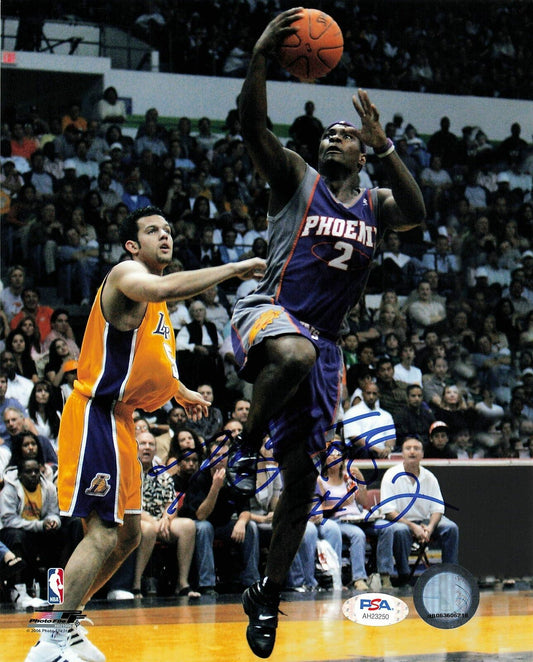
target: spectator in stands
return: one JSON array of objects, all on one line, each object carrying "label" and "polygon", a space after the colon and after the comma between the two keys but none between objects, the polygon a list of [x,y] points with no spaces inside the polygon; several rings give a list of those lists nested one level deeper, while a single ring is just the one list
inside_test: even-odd
[{"label": "spectator in stands", "polygon": [[504,163],[508,163],[512,160],[516,160],[520,161],[524,156],[528,147],[527,143],[521,136],[521,125],[517,122],[513,122],[510,128],[510,135],[503,140],[499,145],[497,151],[500,161]]},{"label": "spectator in stands", "polygon": [[380,397],[380,392],[376,383],[367,380],[362,387],[362,401],[345,412],[342,419],[343,423],[344,437],[348,450],[348,454],[351,459],[358,458],[387,458],[396,444],[396,432],[394,422],[390,413],[376,404]]},{"label": "spectator in stands", "polygon": [[166,462],[168,455],[171,441],[175,436],[178,431],[186,427],[188,420],[187,415],[184,409],[181,405],[174,405],[168,410],[167,417],[168,431],[164,432],[156,437],[157,451],[157,456]]},{"label": "spectator in stands", "polygon": [[495,398],[494,394],[489,388],[485,387],[482,391],[482,400],[476,403],[474,407],[476,412],[476,428],[481,431],[488,431],[495,426],[497,427],[504,415],[504,408],[494,402]]},{"label": "spectator in stands", "polygon": [[77,359],[79,355],[79,348],[76,343],[74,333],[70,324],[69,314],[67,310],[62,308],[56,308],[50,318],[52,330],[44,340],[43,345],[44,350],[49,350],[51,343],[58,338],[64,339],[68,347],[72,358]]},{"label": "spectator in stands", "polygon": [[204,267],[211,266],[217,266],[222,264],[220,253],[217,247],[215,246],[213,237],[214,233],[214,228],[211,226],[205,226],[202,231],[200,237],[200,241],[198,246],[193,247],[194,256],[199,264],[199,265]]},{"label": "spectator in stands", "polygon": [[420,386],[422,385],[422,373],[420,369],[414,365],[415,355],[415,351],[414,347],[411,343],[407,342],[402,344],[400,351],[400,362],[394,366],[394,380],[408,384],[416,384]]},{"label": "spectator in stands", "polygon": [[434,422],[435,417],[432,411],[424,400],[422,388],[417,384],[409,384],[406,389],[407,395],[407,407],[401,409],[394,418],[397,438],[400,446],[405,438],[412,436],[420,439],[425,444],[429,443],[429,435],[430,425]]},{"label": "spectator in stands", "polygon": [[421,188],[426,206],[428,211],[428,218],[438,221],[443,217],[447,211],[450,200],[450,194],[453,184],[451,177],[448,171],[444,169],[441,156],[437,154],[432,154],[429,167],[423,169],[420,175],[420,180]]},{"label": "spectator in stands", "polygon": [[233,491],[226,481],[226,467],[229,448],[224,437],[212,440],[208,447],[209,465],[191,478],[180,515],[196,520],[196,541],[195,558],[199,576],[199,589],[202,594],[215,595],[216,576],[213,549],[213,543],[215,539],[227,540],[237,546],[242,560],[242,569],[238,578],[243,586],[248,586],[259,580],[259,535],[256,524],[251,519],[249,499]]},{"label": "spectator in stands", "polygon": [[32,184],[35,188],[37,201],[51,200],[55,194],[55,190],[57,183],[54,177],[49,173],[44,170],[44,153],[39,149],[32,153],[31,158],[31,168],[24,176],[24,181],[29,184]]},{"label": "spectator in stands", "polygon": [[131,211],[147,206],[151,205],[151,201],[149,197],[140,193],[139,191],[140,183],[137,177],[131,174],[124,180],[124,192],[122,196],[122,201],[127,207]]},{"label": "spectator in stands", "polygon": [[163,124],[159,123],[159,111],[153,107],[148,109],[145,113],[144,117],[144,121],[138,126],[135,138],[137,139],[142,137],[146,135],[147,124],[150,122],[155,122],[156,126],[156,134],[159,139],[165,141],[167,135],[167,131]]},{"label": "spectator in stands", "polygon": [[230,418],[243,424],[247,421],[251,404],[249,399],[244,398],[240,398],[235,401],[230,417]]},{"label": "spectator in stands", "polygon": [[99,246],[97,240],[92,240],[83,245],[79,231],[74,227],[70,227],[66,232],[65,237],[66,243],[58,248],[58,284],[61,284],[61,288],[65,302],[72,303],[75,291],[80,298],[80,305],[87,306],[92,299],[98,275],[98,266]]},{"label": "spectator in stands", "polygon": [[180,141],[177,137],[169,140],[168,154],[173,158],[174,168],[178,168],[187,174],[191,173],[195,168],[195,164],[190,158],[185,155],[185,151],[183,145]]},{"label": "spectator in stands", "polygon": [[221,260],[223,264],[230,262],[238,261],[241,257],[242,253],[242,248],[236,245],[237,233],[233,227],[227,227],[222,230],[222,243],[219,248]]},{"label": "spectator in stands", "polygon": [[89,178],[89,182],[91,183],[96,180],[99,174],[99,170],[98,163],[88,158],[89,143],[85,138],[81,138],[77,143],[75,147],[75,155],[72,159],[72,161],[76,171],[76,177],[79,178],[85,176]]},{"label": "spectator in stands", "polygon": [[[328,453],[325,468],[317,480],[318,493],[322,497],[321,508],[325,515],[339,526],[343,538],[348,540],[351,570],[351,580],[353,588],[357,591],[369,591],[367,572],[365,568],[366,536],[372,534],[378,537],[376,556],[377,560],[377,569],[380,574],[382,589],[391,589],[390,576],[393,570],[392,555],[392,532],[390,527],[375,528],[373,523],[364,521],[369,512],[363,506],[366,496],[366,485],[363,475],[353,462],[343,463],[341,452],[333,448]],[[338,560],[342,564],[342,557]]]},{"label": "spectator in stands", "polygon": [[523,320],[533,308],[533,302],[529,301],[524,295],[524,286],[521,280],[513,278],[506,293],[504,290],[504,295],[509,299],[512,304],[516,318],[519,322]]},{"label": "spectator in stands", "polygon": [[2,192],[10,203],[12,199],[14,200],[25,182],[23,177],[16,168],[14,160],[11,158],[2,162],[2,171],[0,174],[0,181]]},{"label": "spectator in stands", "polygon": [[50,319],[53,312],[52,308],[48,306],[40,304],[40,295],[37,289],[31,287],[27,287],[21,292],[21,297],[23,302],[23,306],[20,312],[12,318],[10,323],[11,329],[16,329],[20,321],[26,316],[31,316],[35,321],[39,329],[41,338],[45,338],[51,331],[51,324]]},{"label": "spectator in stands", "polygon": [[21,296],[24,286],[26,276],[24,267],[20,265],[14,265],[9,268],[7,275],[8,277],[8,286],[2,289],[0,293],[0,301],[9,320],[16,316],[23,308],[23,304]]},{"label": "spectator in stands", "polygon": [[[185,426],[180,425],[176,430],[174,435],[171,440],[168,453],[167,464],[171,465],[177,460],[182,452],[195,452],[201,463],[205,456],[204,442],[196,432],[188,425],[188,420]],[[175,465],[167,470],[172,477],[177,471],[177,466]]]},{"label": "spectator in stands", "polygon": [[423,266],[430,270],[434,270],[437,274],[444,293],[448,295],[457,292],[458,288],[458,276],[460,269],[460,264],[456,255],[451,252],[448,237],[444,235],[439,234],[435,241],[435,247],[424,255],[422,261]]},{"label": "spectator in stands", "polygon": [[449,332],[449,340],[451,344],[458,348],[463,348],[469,352],[475,351],[475,344],[476,336],[475,331],[470,324],[468,314],[465,310],[458,310],[452,317]]},{"label": "spectator in stands", "polygon": [[450,444],[449,429],[447,425],[442,421],[434,421],[429,428],[429,442],[424,445],[424,456],[428,459],[457,459],[457,454]]},{"label": "spectator in stands", "polygon": [[[381,483],[381,511],[391,523],[390,527],[394,538],[394,552],[400,585],[407,583],[409,576],[409,568],[408,561],[413,539],[420,545],[427,544],[432,540],[438,540],[441,546],[443,563],[458,563],[458,526],[444,515],[445,507],[438,482],[434,475],[426,469],[420,463],[424,455],[422,442],[414,438],[409,438],[402,443],[403,462],[386,470]],[[435,499],[413,499],[402,495],[419,493]]]},{"label": "spectator in stands", "polygon": [[176,469],[176,473],[172,477],[174,485],[174,489],[178,500],[177,507],[178,513],[183,501],[183,499],[187,491],[192,476],[196,474],[199,469],[200,461],[199,457],[196,451],[192,450],[183,450],[178,453]]},{"label": "spectator in stands", "polygon": [[23,409],[12,406],[4,408],[3,417],[4,423],[6,430],[6,434],[4,438],[4,443],[11,451],[13,446],[13,440],[19,435],[29,432],[37,436],[39,444],[43,453],[43,462],[50,465],[54,471],[57,469],[57,454],[52,444],[48,438],[42,435],[38,435],[36,426],[31,418],[25,418]]},{"label": "spectator in stands", "polygon": [[400,350],[402,339],[405,340],[405,336],[401,336],[395,332],[389,332],[384,337],[384,343],[379,352],[379,358],[388,358],[394,366],[400,362]]},{"label": "spectator in stands", "polygon": [[[52,461],[50,453],[50,445],[45,437],[38,435],[31,431],[25,430],[23,425],[22,431],[10,437],[11,451],[11,456],[6,471],[8,479],[17,477],[17,466],[23,460],[30,459],[34,459],[38,461],[42,474],[49,480],[53,482],[57,468],[57,461]],[[48,456],[48,463],[45,459],[45,449]]]},{"label": "spectator in stands", "polygon": [[26,184],[21,188],[17,197],[6,211],[3,220],[3,231],[4,235],[2,244],[6,251],[9,260],[15,262],[28,262],[28,236],[31,225],[38,217],[40,206],[36,196],[36,192],[35,187],[31,184]]},{"label": "spectator in stands", "polygon": [[120,125],[124,123],[127,119],[126,108],[124,102],[118,98],[118,94],[115,87],[107,87],[104,91],[102,99],[99,100],[96,106],[96,116],[100,121],[104,129],[113,124]]},{"label": "spectator in stands", "polygon": [[472,355],[472,362],[477,370],[477,374],[483,387],[487,387],[493,391],[501,401],[508,402],[510,397],[510,390],[514,376],[514,371],[512,366],[511,353],[508,348],[493,348],[490,337],[484,334],[478,335],[476,350]]},{"label": "spectator in stands", "polygon": [[440,324],[446,320],[446,311],[442,303],[433,300],[430,283],[426,280],[421,280],[418,285],[417,290],[418,298],[408,306],[407,312],[410,323],[415,330],[423,331],[429,328],[438,329]]},{"label": "spectator in stands", "polygon": [[17,476],[6,481],[4,487],[0,493],[0,517],[3,527],[0,534],[4,543],[19,556],[25,559],[28,564],[28,573],[26,583],[28,588],[28,579],[38,579],[38,567],[63,567],[65,559],[62,552],[64,544],[61,528],[55,485],[42,476],[38,462],[32,458],[19,461]]},{"label": "spectator in stands", "polygon": [[29,417],[34,424],[38,435],[45,436],[51,443],[57,453],[57,438],[59,430],[61,405],[62,403],[58,392],[51,385],[47,380],[41,380],[36,382],[29,399],[28,407]]},{"label": "spectator in stands", "polygon": [[158,125],[156,120],[148,120],[145,125],[143,136],[138,136],[135,140],[135,152],[138,159],[146,148],[159,159],[161,157],[168,152],[165,142],[158,134]]},{"label": "spectator in stands", "polygon": [[212,133],[211,120],[207,117],[203,117],[198,120],[198,133],[195,137],[197,146],[201,153],[211,159],[212,150],[217,139],[217,137]]},{"label": "spectator in stands", "polygon": [[341,344],[345,369],[348,370],[353,366],[358,364],[358,356],[357,351],[359,342],[356,334],[351,332],[342,336],[342,340]]},{"label": "spectator in stands", "polygon": [[16,328],[23,333],[31,349],[31,356],[38,366],[38,370],[40,370],[43,359],[46,355],[42,347],[39,329],[35,323],[34,317],[29,316],[25,316],[19,323]]},{"label": "spectator in stands", "polygon": [[180,368],[183,379],[195,384],[210,382],[214,389],[217,393],[223,386],[224,381],[222,365],[218,353],[218,349],[223,340],[218,332],[215,324],[206,319],[206,307],[202,301],[196,300],[191,303],[188,310],[193,321],[178,331],[176,343]]},{"label": "spectator in stands", "polygon": [[423,374],[423,399],[431,406],[440,404],[445,386],[450,383],[451,378],[448,369],[448,360],[444,357],[437,357],[429,360],[428,365],[430,369],[430,373]]},{"label": "spectator in stands", "polygon": [[[0,439],[4,439],[8,433],[4,420],[4,411],[8,408],[15,408],[23,412],[23,415],[27,416],[27,412],[25,409],[17,399],[12,397],[6,397],[6,395],[8,384],[8,380],[7,373],[0,366]],[[0,476],[1,474],[1,464],[0,466]],[[0,446],[2,446],[1,442]]]},{"label": "spectator in stands", "polygon": [[82,134],[78,128],[73,123],[66,126],[61,134],[54,138],[53,143],[54,152],[56,156],[60,161],[64,162],[69,159],[72,159],[75,155],[75,147]]},{"label": "spectator in stands", "polygon": [[153,475],[147,473],[153,468],[156,448],[155,437],[149,432],[144,432],[136,436],[139,458],[143,468],[143,478],[141,524],[141,541],[136,551],[135,572],[132,591],[135,596],[141,596],[141,578],[151,556],[157,539],[169,544],[177,541],[178,584],[176,588],[176,595],[192,598],[200,597],[200,594],[192,590],[189,584],[189,572],[194,552],[195,534],[195,525],[191,519],[177,516],[177,511],[170,507],[174,500],[174,488],[172,479],[166,472]]},{"label": "spectator in stands", "polygon": [[380,271],[383,290],[394,286],[396,292],[407,294],[411,287],[411,276],[409,270],[409,265],[411,261],[411,256],[401,252],[401,241],[398,233],[394,231],[387,232],[386,247],[383,251],[380,257],[381,269]]},{"label": "spectator in stands", "polygon": [[6,374],[7,382],[6,398],[13,398],[19,402],[24,408],[27,408],[33,385],[32,381],[16,373],[16,361],[13,352],[5,350],[0,353],[0,369]]},{"label": "spectator in stands", "polygon": [[58,387],[63,383],[67,364],[75,359],[71,354],[65,339],[58,338],[52,341],[49,350],[49,357],[48,362],[45,366],[44,371],[46,379],[54,386]]},{"label": "spectator in stands", "polygon": [[375,362],[374,345],[370,342],[360,342],[358,346],[357,351],[358,363],[370,370],[373,371]]},{"label": "spectator in stands", "polygon": [[256,239],[260,238],[267,242],[268,240],[268,230],[267,217],[265,211],[261,208],[255,208],[255,210],[252,219],[253,228],[249,230],[243,235],[242,242],[243,248],[246,250],[252,247]]},{"label": "spectator in stands", "polygon": [[113,210],[121,201],[121,196],[116,190],[112,188],[112,179],[111,174],[104,169],[101,168],[97,180],[97,185],[94,189],[100,196],[105,210]]},{"label": "spectator in stands", "polygon": [[440,129],[430,136],[428,143],[428,150],[432,156],[439,156],[443,168],[451,168],[457,163],[458,149],[458,140],[455,134],[450,131],[450,121],[448,117],[442,117],[440,121]]},{"label": "spectator in stands", "polygon": [[83,133],[87,130],[87,120],[81,116],[81,105],[80,101],[76,99],[72,99],[69,104],[68,110],[61,119],[61,127],[63,131],[68,125],[72,124]]},{"label": "spectator in stands", "polygon": [[15,157],[19,156],[29,160],[31,159],[31,155],[39,148],[39,141],[35,138],[28,135],[25,131],[25,125],[20,121],[16,121],[13,125],[11,131],[11,155]]},{"label": "spectator in stands", "polygon": [[406,389],[405,385],[398,383],[394,378],[394,370],[392,360],[385,357],[378,360],[376,370],[376,383],[379,389],[380,395],[380,406],[388,412],[394,417],[400,410],[404,408],[407,402]]},{"label": "spectator in stands", "polygon": [[27,378],[34,382],[38,380],[36,364],[31,356],[31,348],[22,332],[15,329],[9,333],[6,339],[5,346],[7,351],[12,353],[15,359],[16,367],[15,369],[17,374]]},{"label": "spectator in stands", "polygon": [[222,337],[225,335],[227,323],[229,322],[229,317],[227,305],[223,305],[228,303],[222,292],[222,297],[216,285],[204,291],[200,296],[206,308],[206,319],[209,321],[214,323],[219,333]]},{"label": "spectator in stands", "polygon": [[481,332],[489,337],[493,351],[498,351],[509,347],[509,343],[506,334],[496,328],[496,318],[494,314],[490,313],[484,318]]},{"label": "spectator in stands", "polygon": [[433,411],[436,419],[442,421],[447,424],[450,430],[451,437],[459,430],[467,429],[471,431],[475,428],[475,411],[473,407],[473,402],[467,401],[460,391],[457,385],[456,384],[446,385],[443,391],[440,404],[432,406]]},{"label": "spectator in stands", "polygon": [[310,165],[316,168],[318,156],[318,148],[324,129],[320,120],[314,116],[315,108],[315,104],[311,101],[306,101],[304,108],[304,115],[299,116],[294,120],[289,129],[289,135],[295,142],[298,149],[305,145],[309,151],[310,159]]}]

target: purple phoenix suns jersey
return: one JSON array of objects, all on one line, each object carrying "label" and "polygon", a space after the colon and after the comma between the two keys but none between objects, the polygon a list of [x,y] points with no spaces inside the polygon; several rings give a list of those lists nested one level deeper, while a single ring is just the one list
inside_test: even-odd
[{"label": "purple phoenix suns jersey", "polygon": [[347,207],[333,198],[324,181],[314,169],[308,166],[301,184],[287,205],[276,216],[269,216],[269,258],[267,271],[254,294],[270,296],[299,320],[308,323],[321,332],[336,337],[346,314],[362,295],[369,273],[369,269],[381,235],[377,217],[377,189],[364,189],[362,195],[353,206]]}]

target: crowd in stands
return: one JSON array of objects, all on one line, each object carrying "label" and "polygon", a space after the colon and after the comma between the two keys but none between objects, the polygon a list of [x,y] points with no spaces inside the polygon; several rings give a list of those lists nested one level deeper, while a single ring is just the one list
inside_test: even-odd
[{"label": "crowd in stands", "polygon": [[[344,31],[344,53],[340,64],[323,82],[328,84],[526,99],[533,99],[533,84],[529,75],[533,62],[529,43],[533,20],[528,2],[484,2],[477,0],[441,3],[438,8],[430,1],[374,2],[364,0],[342,3],[331,0],[322,0],[312,5],[332,15]],[[60,3],[24,3],[6,0],[2,13],[22,18],[17,50],[39,50],[42,25],[46,19],[77,19],[118,27],[146,42],[160,52],[161,71],[201,75],[243,77],[255,41],[275,12],[294,6],[289,0],[184,0],[162,0],[123,2],[119,0],[92,0],[78,2],[75,8]],[[269,78],[286,79],[287,74],[273,62]]]},{"label": "crowd in stands", "polygon": [[[73,99],[62,118],[41,118],[35,110],[3,127],[1,160],[3,289],[0,294],[0,473],[5,487],[0,491],[0,537],[27,565],[15,596],[23,606],[36,604],[21,589],[35,565],[44,562],[42,539],[66,548],[61,528],[73,546],[81,534],[80,523],[59,516],[53,495],[59,420],[64,401],[72,390],[82,338],[73,332],[72,315],[86,315],[96,289],[109,269],[124,257],[118,238],[118,224],[130,210],[152,203],[166,212],[174,232],[174,258],[168,270],[198,269],[254,255],[265,256],[268,249],[267,216],[269,188],[252,166],[240,135],[238,112],[230,108],[224,133],[212,133],[210,118],[179,118],[171,128],[161,125],[156,107],[149,109],[134,139],[122,134],[119,119],[125,115],[112,88],[91,118],[80,117],[80,102]],[[338,425],[352,462],[367,458],[390,458],[410,436],[421,440],[427,458],[530,458],[533,454],[533,145],[521,138],[521,127],[510,118],[510,135],[497,146],[486,139],[480,126],[463,127],[458,137],[445,117],[426,142],[406,120],[397,115],[386,124],[386,132],[421,186],[428,212],[425,226],[405,233],[388,232],[370,274],[366,296],[349,313],[341,340],[347,375]],[[254,282],[226,282],[193,301],[168,302],[177,342],[181,379],[213,402],[208,419],[193,423],[172,402],[156,413],[139,412],[136,429],[145,476],[146,540],[123,578],[108,591],[112,597],[153,590],[141,578],[160,576],[165,549],[178,541],[173,557],[178,594],[196,597],[193,586],[208,594],[217,586],[220,556],[212,553],[214,538],[236,543],[245,554],[239,583],[254,582],[280,485],[252,506],[229,499],[220,466],[197,473],[209,451],[220,452],[208,444],[224,428],[237,435],[247,414],[251,387],[239,378],[228,333],[233,302],[254,288]],[[367,582],[360,565],[361,535],[351,527],[322,523],[322,514],[311,520],[288,583],[294,588],[316,586],[314,555],[317,539],[324,538],[341,555],[343,532],[352,548],[352,583]],[[294,122],[287,146],[314,160],[319,133],[312,102],[307,102],[305,119]],[[378,160],[370,153],[361,179],[367,185],[388,185]],[[172,465],[158,489],[152,489],[151,463]],[[391,560],[380,547],[381,575],[391,575]],[[368,444],[375,414],[386,429]],[[191,525],[178,522],[181,508],[196,525],[196,556]],[[17,523],[32,536],[2,535]],[[220,502],[207,513],[203,503],[215,493]],[[62,303],[41,300],[42,287]],[[200,579],[190,580],[186,570],[191,564]],[[36,482],[35,461],[42,472]]]}]

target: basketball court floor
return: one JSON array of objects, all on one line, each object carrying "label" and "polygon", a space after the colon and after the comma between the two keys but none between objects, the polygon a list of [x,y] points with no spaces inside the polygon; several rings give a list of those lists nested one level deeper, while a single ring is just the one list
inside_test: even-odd
[{"label": "basketball court floor", "polygon": [[[468,623],[454,629],[441,629],[430,626],[419,616],[414,606],[411,588],[395,594],[408,605],[410,615],[402,622],[385,627],[372,627],[355,624],[343,616],[342,605],[352,594],[346,591],[311,594],[286,593],[280,607],[286,615],[281,615],[276,646],[270,660],[276,662],[452,662],[465,661],[488,662],[533,662],[533,591],[523,581],[518,588],[511,590],[481,590],[478,610]],[[89,627],[91,640],[106,654],[107,662],[251,662],[258,660],[248,648],[245,637],[246,621],[238,595],[224,595],[191,601],[186,598],[149,598],[138,601],[105,602],[96,600],[85,612],[95,624]],[[15,613],[10,605],[0,605],[0,662],[23,662],[28,649],[39,636],[28,630],[29,613]]]}]

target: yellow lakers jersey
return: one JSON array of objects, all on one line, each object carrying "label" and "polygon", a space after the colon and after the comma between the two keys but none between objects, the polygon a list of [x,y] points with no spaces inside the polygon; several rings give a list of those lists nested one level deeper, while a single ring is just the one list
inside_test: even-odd
[{"label": "yellow lakers jersey", "polygon": [[178,391],[179,379],[176,363],[175,338],[165,303],[148,303],[143,320],[138,328],[127,331],[119,331],[106,320],[102,312],[102,285],[98,291],[89,316],[78,362],[78,370],[74,388],[85,396],[111,402],[118,401],[133,407],[152,411],[162,406]]}]

